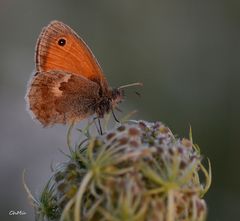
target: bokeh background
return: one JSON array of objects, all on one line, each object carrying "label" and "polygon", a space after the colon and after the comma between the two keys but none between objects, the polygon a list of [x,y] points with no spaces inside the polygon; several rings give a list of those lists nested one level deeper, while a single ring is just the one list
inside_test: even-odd
[{"label": "bokeh background", "polygon": [[[91,48],[98,59],[111,85],[116,86],[137,81],[144,82],[144,86],[140,91],[142,95],[140,99],[131,92],[123,107],[125,114],[137,108],[138,114],[133,118],[151,121],[160,120],[169,126],[178,136],[188,136],[190,124],[193,129],[194,141],[200,145],[203,154],[211,159],[213,174],[213,182],[211,188],[206,197],[209,210],[208,221],[240,220],[240,186],[239,165],[240,149],[239,142],[240,104],[239,100],[240,82],[240,0],[234,0],[120,0],[94,0],[90,1],[72,0],[43,0],[39,1],[21,0],[0,0],[0,99],[1,103],[0,114],[0,178],[1,182],[0,195],[0,219],[5,221],[27,221],[34,220],[33,211],[27,200],[27,196],[22,183],[22,172],[26,168],[26,182],[36,197],[51,174],[50,166],[67,159],[59,152],[59,148],[66,149],[66,127],[60,126],[44,129],[33,121],[27,112],[24,98],[29,77],[34,68],[33,60],[35,43],[42,27],[48,24],[52,20],[57,19],[66,23],[82,36]],[[10,210],[21,210],[27,212],[26,216],[8,216]]]}]

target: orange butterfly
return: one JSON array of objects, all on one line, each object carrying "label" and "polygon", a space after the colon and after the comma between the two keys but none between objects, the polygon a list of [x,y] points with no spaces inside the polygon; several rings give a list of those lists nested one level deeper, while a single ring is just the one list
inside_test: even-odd
[{"label": "orange butterfly", "polygon": [[61,22],[57,21],[52,21],[48,26],[43,29],[37,42],[35,56],[36,68],[36,72],[31,81],[26,97],[30,110],[38,121],[44,126],[49,126],[58,123],[64,124],[79,121],[91,115],[96,114],[98,118],[103,118],[105,113],[109,112],[115,108],[119,102],[123,101],[123,88],[129,86],[142,85],[137,83],[120,87],[116,89],[110,88],[100,66],[91,51],[81,38],[69,27]]}]

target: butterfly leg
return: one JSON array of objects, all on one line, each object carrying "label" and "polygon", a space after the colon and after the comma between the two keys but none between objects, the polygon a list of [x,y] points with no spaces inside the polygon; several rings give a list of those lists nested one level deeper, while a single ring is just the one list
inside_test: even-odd
[{"label": "butterfly leg", "polygon": [[120,123],[120,122],[117,118],[113,110],[114,109],[111,109],[114,119],[116,122]]},{"label": "butterfly leg", "polygon": [[[101,125],[99,117],[95,117],[94,116],[93,121],[97,130],[98,134],[102,135],[103,134]],[[97,124],[95,120],[98,120],[98,126]]]},{"label": "butterfly leg", "polygon": [[103,135],[101,123],[100,118],[96,118],[98,119],[99,128],[100,132],[100,135]]},{"label": "butterfly leg", "polygon": [[123,112],[120,108],[116,107],[115,108],[116,110],[122,113]]}]

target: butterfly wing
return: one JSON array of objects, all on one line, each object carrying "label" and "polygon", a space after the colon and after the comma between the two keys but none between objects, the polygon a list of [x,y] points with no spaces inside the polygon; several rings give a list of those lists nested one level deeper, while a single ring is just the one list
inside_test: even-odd
[{"label": "butterfly wing", "polygon": [[48,26],[43,29],[38,40],[36,47],[35,62],[36,60],[36,68],[37,72],[45,72],[55,70],[59,70],[74,74],[79,75],[96,82],[104,89],[108,88],[107,83],[100,66],[97,61],[92,52],[81,38],[69,27],[65,24],[61,22],[57,21],[52,21]]},{"label": "butterfly wing", "polygon": [[68,73],[64,71],[53,71],[45,72],[37,72],[30,83],[28,92],[26,97],[29,105],[29,109],[33,114],[41,123],[44,126],[50,126],[56,123],[62,123],[60,124],[70,123],[74,121],[78,121],[87,117],[95,113],[94,106],[95,105],[99,95],[99,90],[100,88],[98,84],[83,77]]}]

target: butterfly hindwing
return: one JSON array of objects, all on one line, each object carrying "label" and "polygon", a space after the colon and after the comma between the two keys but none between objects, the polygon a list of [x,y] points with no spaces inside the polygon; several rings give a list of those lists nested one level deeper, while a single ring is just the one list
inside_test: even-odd
[{"label": "butterfly hindwing", "polygon": [[94,106],[99,95],[99,85],[83,77],[75,75],[61,71],[50,71],[46,72],[38,72],[33,78],[30,84],[29,90],[27,94],[27,99],[29,104],[29,108],[36,118],[40,121],[43,126],[48,126],[52,125],[56,123],[61,123],[65,124],[76,120],[80,120],[94,114]]}]

